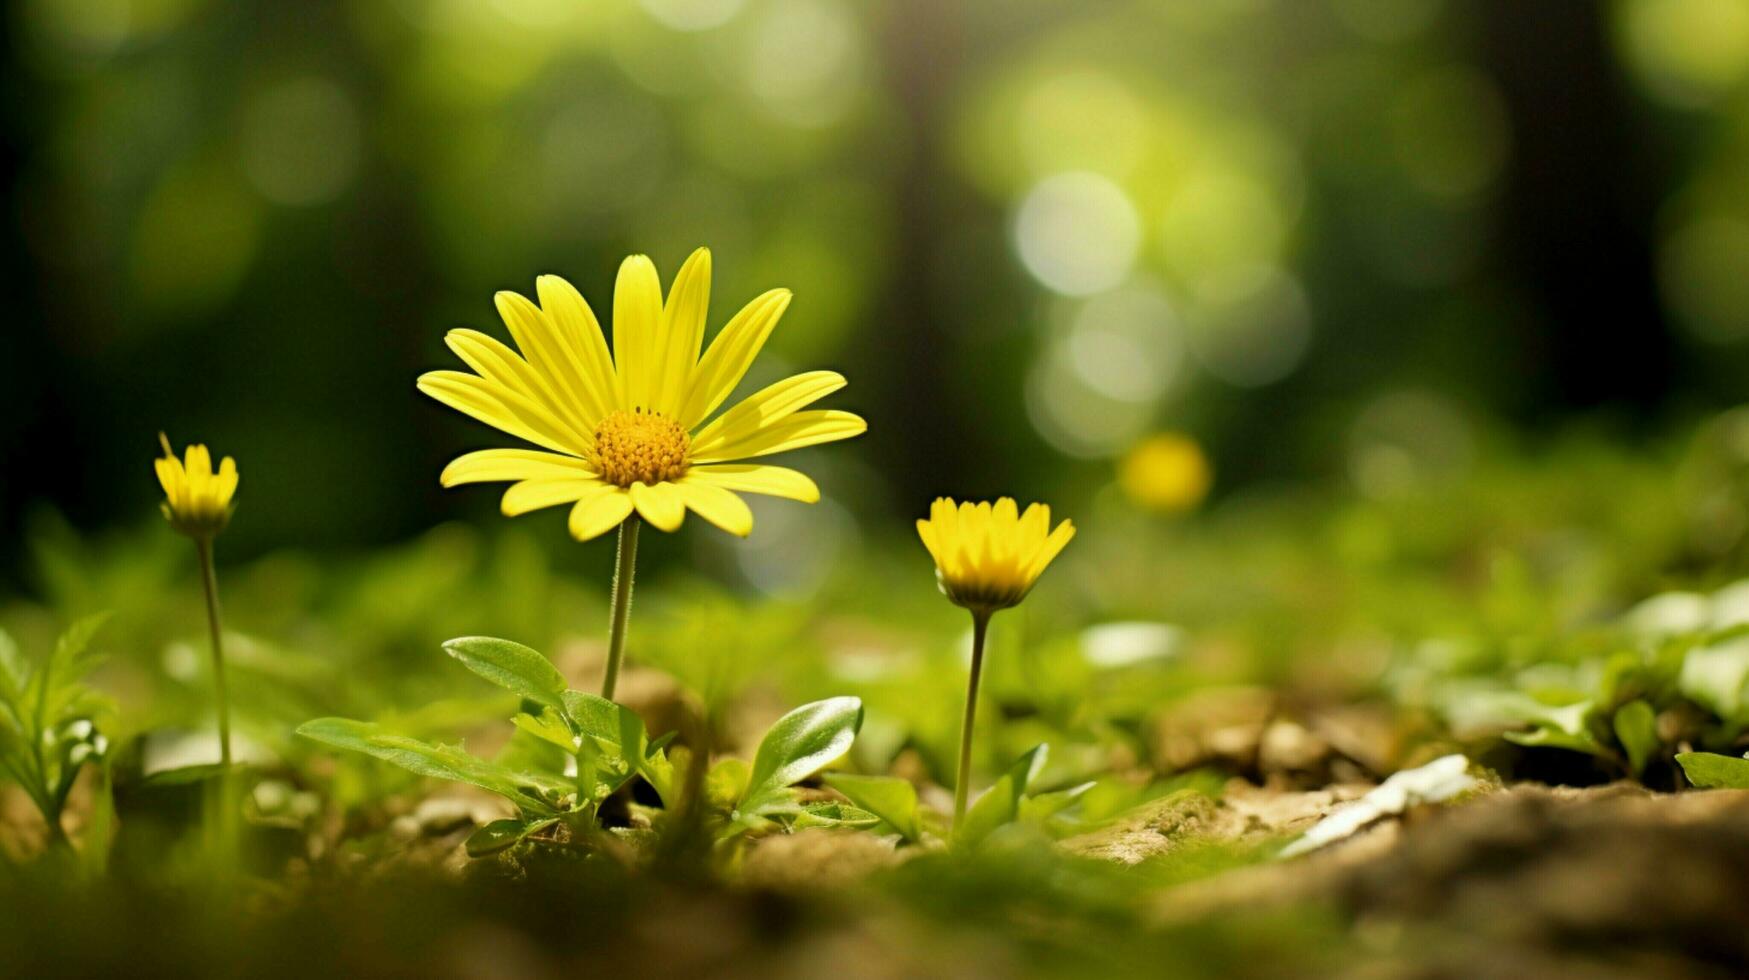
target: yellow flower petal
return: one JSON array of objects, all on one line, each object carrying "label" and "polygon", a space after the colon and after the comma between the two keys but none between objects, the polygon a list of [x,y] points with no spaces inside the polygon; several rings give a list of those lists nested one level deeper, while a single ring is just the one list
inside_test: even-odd
[{"label": "yellow flower petal", "polygon": [[796,413],[755,431],[743,438],[725,441],[710,452],[701,452],[695,447],[692,459],[695,464],[746,459],[852,437],[866,431],[866,421],[851,413],[835,410],[816,410]]},{"label": "yellow flower petal", "polygon": [[1075,529],[1071,521],[1064,521],[1051,534],[1027,567],[1026,574],[1032,579],[1036,579],[1074,536]]},{"label": "yellow flower petal", "polygon": [[598,421],[618,406],[618,380],[601,327],[586,301],[569,282],[558,276],[546,275],[537,278],[537,293],[555,337],[576,374],[583,414]]},{"label": "yellow flower petal", "polygon": [[817,502],[820,498],[819,489],[812,479],[793,469],[767,464],[720,464],[692,466],[680,482],[684,484],[702,483],[734,491],[750,492],[796,500],[807,503]]},{"label": "yellow flower petal", "polygon": [[683,481],[675,485],[686,506],[719,528],[729,533],[744,537],[750,533],[753,525],[753,516],[747,504],[738,496],[728,490],[707,484]]},{"label": "yellow flower petal", "polygon": [[577,456],[585,455],[588,447],[578,439],[576,433],[526,398],[481,377],[456,371],[433,371],[422,375],[418,382],[419,390],[453,408],[507,433],[548,449]]},{"label": "yellow flower petal", "polygon": [[530,299],[512,291],[501,291],[494,296],[496,309],[512,336],[531,375],[547,398],[560,408],[564,417],[584,433],[591,431],[605,412],[601,401],[594,397],[575,354],[567,347],[555,318],[548,315]]},{"label": "yellow flower petal", "polygon": [[621,264],[615,287],[613,325],[614,358],[621,387],[620,409],[652,408],[658,369],[655,346],[662,317],[662,295],[657,271],[648,256],[633,255]]},{"label": "yellow flower petal", "polygon": [[441,474],[440,481],[445,488],[471,483],[527,480],[532,479],[585,479],[596,475],[583,460],[571,456],[524,449],[488,449],[467,453],[450,462]]},{"label": "yellow flower petal", "polygon": [[678,416],[694,369],[698,361],[706,324],[711,280],[711,258],[708,249],[701,248],[694,251],[676,276],[663,310],[661,327],[655,345],[655,388],[651,396],[654,409],[671,418]]},{"label": "yellow flower petal", "polygon": [[677,421],[688,430],[693,429],[726,400],[743,378],[791,300],[790,291],[776,288],[759,296],[740,310],[717,335],[701,359],[692,375],[688,392]]},{"label": "yellow flower petal", "polygon": [[605,486],[601,481],[590,479],[536,479],[519,481],[507,489],[501,498],[501,510],[504,515],[512,517],[549,507],[572,503],[590,494],[598,487]]},{"label": "yellow flower petal", "polygon": [[179,494],[186,481],[181,461],[172,456],[168,457],[159,457],[154,460],[154,467],[161,486],[167,497],[174,498]]},{"label": "yellow flower petal", "polygon": [[515,351],[494,338],[474,330],[456,328],[445,336],[446,345],[481,377],[517,394],[538,407],[585,443],[594,427],[580,415],[573,400],[560,393],[553,379],[546,377]]},{"label": "yellow flower petal", "polygon": [[816,371],[790,377],[775,383],[748,397],[699,431],[693,439],[694,454],[706,455],[726,444],[751,438],[761,429],[795,413],[810,404],[844,387],[846,382],[842,375],[832,371]]},{"label": "yellow flower petal", "polygon": [[615,528],[632,512],[633,506],[629,494],[623,489],[603,483],[599,488],[590,490],[587,495],[580,498],[573,507],[568,520],[569,531],[576,540],[586,541]]},{"label": "yellow flower petal", "polygon": [[218,473],[215,477],[214,488],[216,502],[223,506],[228,506],[235,493],[239,483],[239,476],[236,464],[232,457],[227,456],[223,459]]},{"label": "yellow flower petal", "polygon": [[670,483],[660,483],[653,485],[638,482],[632,484],[629,490],[631,501],[643,518],[658,529],[667,532],[675,531],[681,526],[685,513],[685,503],[677,487]]}]

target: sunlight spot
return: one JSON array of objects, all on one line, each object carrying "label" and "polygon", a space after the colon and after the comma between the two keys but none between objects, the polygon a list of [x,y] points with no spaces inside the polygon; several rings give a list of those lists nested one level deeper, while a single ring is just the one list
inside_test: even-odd
[{"label": "sunlight spot", "polygon": [[735,17],[745,5],[745,0],[639,0],[641,6],[654,18],[666,26],[675,30],[689,32],[702,31],[723,25]]},{"label": "sunlight spot", "polygon": [[1125,279],[1136,259],[1140,240],[1140,226],[1134,207],[1122,189],[1104,176],[1084,172],[1056,175],[1039,182],[1023,200],[1014,225],[1015,243],[1023,264],[1044,286],[1066,295],[1089,295],[1115,286]]},{"label": "sunlight spot", "polygon": [[1699,108],[1729,94],[1749,76],[1749,0],[1633,0],[1619,6],[1618,31],[1626,59],[1655,97],[1674,105]]}]

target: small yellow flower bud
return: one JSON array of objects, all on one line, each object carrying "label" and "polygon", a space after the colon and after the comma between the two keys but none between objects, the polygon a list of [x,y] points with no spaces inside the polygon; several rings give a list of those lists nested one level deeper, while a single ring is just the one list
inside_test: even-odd
[{"label": "small yellow flower bud", "polygon": [[1035,502],[1021,515],[1014,500],[1004,497],[993,503],[956,503],[944,497],[933,502],[930,519],[917,521],[919,535],[936,562],[938,583],[943,593],[957,605],[985,614],[1019,604],[1028,594],[1044,570],[1074,535],[1074,525],[1066,520],[1051,530],[1049,506]]},{"label": "small yellow flower bud", "polygon": [[155,469],[166,498],[161,507],[165,517],[177,532],[196,538],[210,538],[225,529],[234,508],[233,499],[239,480],[236,464],[232,458],[225,456],[216,474],[212,468],[211,456],[206,446],[197,444],[187,447],[185,459],[177,459],[166,436],[159,433],[165,455],[155,460]]}]

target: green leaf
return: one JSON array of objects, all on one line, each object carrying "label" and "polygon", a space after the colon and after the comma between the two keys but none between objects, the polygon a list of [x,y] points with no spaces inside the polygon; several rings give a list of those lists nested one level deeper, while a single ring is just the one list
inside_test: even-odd
[{"label": "green leaf", "polygon": [[1692,784],[1699,788],[1718,788],[1749,789],[1749,759],[1704,752],[1680,753],[1675,757]]},{"label": "green leaf", "polygon": [[13,638],[5,630],[0,630],[0,698],[9,704],[17,704],[30,680],[31,666],[22,654]]},{"label": "green leaf", "polygon": [[610,753],[616,761],[613,770],[618,779],[609,781],[610,787],[616,789],[636,774],[642,774],[666,805],[674,805],[674,772],[662,748],[672,741],[676,733],[670,733],[652,741],[648,736],[643,720],[636,712],[617,703],[586,692],[567,690],[563,695],[565,711],[579,732]]},{"label": "green leaf", "polygon": [[581,734],[594,738],[605,746],[618,750],[627,731],[631,730],[634,722],[637,729],[642,730],[642,721],[634,712],[615,702],[587,692],[568,690],[562,693],[563,710]]},{"label": "green leaf", "polygon": [[506,797],[530,813],[549,817],[558,814],[557,804],[551,801],[573,792],[573,787],[563,781],[540,774],[516,771],[479,759],[454,746],[434,745],[410,737],[384,732],[378,725],[347,719],[329,717],[306,722],[296,730],[299,735],[336,747],[363,753],[419,774],[473,785]]},{"label": "green leaf", "polygon": [[50,658],[32,677],[26,697],[33,703],[32,716],[37,727],[46,729],[54,726],[66,701],[83,693],[77,690],[69,692],[65,688],[84,676],[100,661],[98,656],[85,656],[91,640],[112,614],[103,612],[76,620],[62,633]]},{"label": "green leaf", "polygon": [[522,841],[527,837],[556,823],[558,819],[549,817],[535,820],[524,820],[509,818],[493,821],[477,829],[466,841],[465,848],[470,857],[481,857],[502,851]]},{"label": "green leaf", "polygon": [[152,789],[182,786],[215,780],[226,773],[226,767],[220,763],[201,763],[190,765],[156,770],[139,781],[138,785],[144,788]]},{"label": "green leaf", "polygon": [[545,657],[533,649],[504,639],[485,637],[461,637],[444,642],[443,649],[469,669],[480,676],[527,699],[562,710],[565,679]]},{"label": "green leaf", "polygon": [[922,839],[922,829],[919,817],[917,793],[914,785],[904,778],[833,773],[825,777],[826,784],[841,793],[859,808],[876,815],[889,825],[907,841],[916,842]]},{"label": "green leaf", "polygon": [[1031,783],[1042,768],[1048,755],[1048,745],[1040,744],[1021,756],[997,782],[974,802],[959,825],[954,828],[954,843],[959,846],[976,844],[1002,825],[1016,821],[1019,817],[1022,802]]},{"label": "green leaf", "polygon": [[568,689],[562,696],[564,711],[581,735],[591,740],[617,758],[634,760],[641,755],[647,742],[647,735],[641,718],[635,711],[596,695]]},{"label": "green leaf", "polygon": [[66,676],[60,679],[64,683],[82,677],[99,662],[100,658],[86,655],[91,641],[100,628],[111,618],[112,613],[105,611],[85,617],[74,622],[59,637],[53,659]]},{"label": "green leaf", "polygon": [[1025,797],[1021,800],[1018,820],[1025,822],[1042,822],[1066,810],[1079,801],[1080,797],[1092,789],[1097,783],[1090,781],[1066,789]]},{"label": "green leaf", "polygon": [[1554,728],[1540,727],[1528,732],[1505,732],[1502,736],[1506,741],[1525,746],[1558,748],[1606,757],[1610,755],[1610,750],[1587,731],[1572,734]]},{"label": "green leaf", "polygon": [[1657,734],[1655,712],[1649,704],[1642,700],[1635,700],[1619,707],[1612,718],[1612,726],[1617,738],[1627,755],[1632,773],[1637,777],[1643,773],[1653,754],[1663,747]]},{"label": "green leaf", "polygon": [[1745,689],[1749,684],[1749,636],[1736,636],[1708,646],[1688,651],[1683,660],[1677,683],[1682,694],[1728,721],[1745,721]]},{"label": "green leaf", "polygon": [[716,807],[723,810],[732,810],[746,792],[750,775],[749,767],[745,761],[737,758],[725,758],[712,765],[707,775],[705,783],[706,797]]},{"label": "green leaf", "polygon": [[792,829],[803,829],[811,827],[869,829],[878,825],[883,821],[878,815],[851,805],[828,801],[804,805],[792,824]]},{"label": "green leaf", "polygon": [[782,717],[768,730],[756,752],[747,789],[739,808],[747,812],[756,812],[777,802],[784,790],[842,756],[850,747],[861,725],[863,712],[861,701],[855,697],[835,697],[801,706]]},{"label": "green leaf", "polygon": [[577,749],[577,739],[561,714],[553,708],[543,707],[538,716],[523,712],[513,717],[512,722],[516,727],[541,740],[556,746],[568,753],[575,753]]}]

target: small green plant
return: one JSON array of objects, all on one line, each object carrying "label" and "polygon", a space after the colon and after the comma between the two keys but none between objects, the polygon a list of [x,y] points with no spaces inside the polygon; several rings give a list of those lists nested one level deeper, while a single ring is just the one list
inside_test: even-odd
[{"label": "small green plant", "polygon": [[[85,679],[102,660],[89,649],[92,638],[108,617],[104,613],[74,622],[60,637],[52,653],[39,664],[31,664],[7,633],[0,631],[0,769],[17,782],[32,801],[46,823],[51,846],[68,844],[61,817],[81,768],[88,763],[103,765],[108,755],[108,740],[97,724],[113,712],[109,700],[89,686]],[[106,781],[92,812],[88,853],[103,853],[110,805]]]},{"label": "small green plant", "polygon": [[[602,831],[600,805],[638,776],[650,785],[668,812],[676,812],[683,787],[666,749],[674,733],[651,739],[641,718],[634,711],[594,694],[568,689],[561,674],[538,652],[509,640],[469,636],[444,643],[445,651],[473,672],[522,698],[522,709],[511,720],[516,727],[541,743],[560,749],[563,766],[542,766],[538,754],[524,754],[520,766],[478,758],[456,745],[435,744],[386,730],[377,724],[342,718],[320,718],[301,725],[299,734],[328,745],[366,754],[422,775],[469,784],[502,796],[518,806],[519,815],[482,826],[467,842],[468,853],[482,857],[532,838],[549,839],[562,825],[569,840],[583,840]],[[856,697],[837,697],[801,706],[782,717],[765,735],[750,766],[739,759],[723,759],[709,772],[706,787],[721,839],[756,831],[823,824],[873,827],[878,818],[839,804],[801,803],[793,787],[847,752],[862,722],[862,704]]]},{"label": "small green plant", "polygon": [[584,839],[600,830],[598,812],[602,803],[637,776],[642,776],[669,808],[675,803],[674,770],[664,749],[672,735],[651,740],[637,713],[596,695],[567,688],[563,676],[538,652],[509,640],[467,636],[444,643],[444,650],[474,673],[522,697],[521,709],[511,720],[518,729],[562,751],[563,767],[517,767],[481,759],[454,745],[435,744],[388,731],[373,723],[333,717],[313,720],[299,727],[299,734],[328,745],[369,755],[422,775],[469,784],[505,797],[518,807],[518,817],[493,822],[481,828],[467,842],[468,853],[479,856],[499,851],[562,825],[572,839]]},{"label": "small green plant", "polygon": [[[952,829],[951,840],[957,846],[975,846],[1003,826],[1016,823],[1042,825],[1073,807],[1096,784],[1092,781],[1050,792],[1033,792],[1048,755],[1048,745],[1040,744],[1022,755],[986,792],[973,802],[963,819]],[[907,844],[920,844],[931,836],[948,837],[945,818],[921,806],[913,783],[893,776],[830,774],[823,781],[851,802],[851,809],[875,818],[868,824],[879,833],[896,834]]]},{"label": "small green plant", "polygon": [[828,775],[825,779],[826,784],[847,798],[857,809],[874,815],[878,821],[874,828],[881,832],[898,834],[905,842],[915,844],[923,841],[926,829],[925,813],[920,806],[915,786],[909,781],[899,777],[842,773]]},{"label": "small green plant", "polygon": [[834,697],[800,706],[779,719],[764,735],[751,765],[737,758],[721,759],[710,769],[706,791],[718,821],[718,840],[732,839],[748,833],[813,826],[874,827],[882,820],[873,812],[832,801],[802,802],[794,786],[847,753],[861,727],[864,711],[859,697]]},{"label": "small green plant", "polygon": [[954,828],[952,842],[957,847],[976,846],[1004,825],[1017,823],[1042,824],[1066,810],[1095,785],[1089,781],[1065,789],[1041,793],[1034,790],[1049,753],[1049,746],[1041,743],[1020,756],[989,790],[980,796]]}]

